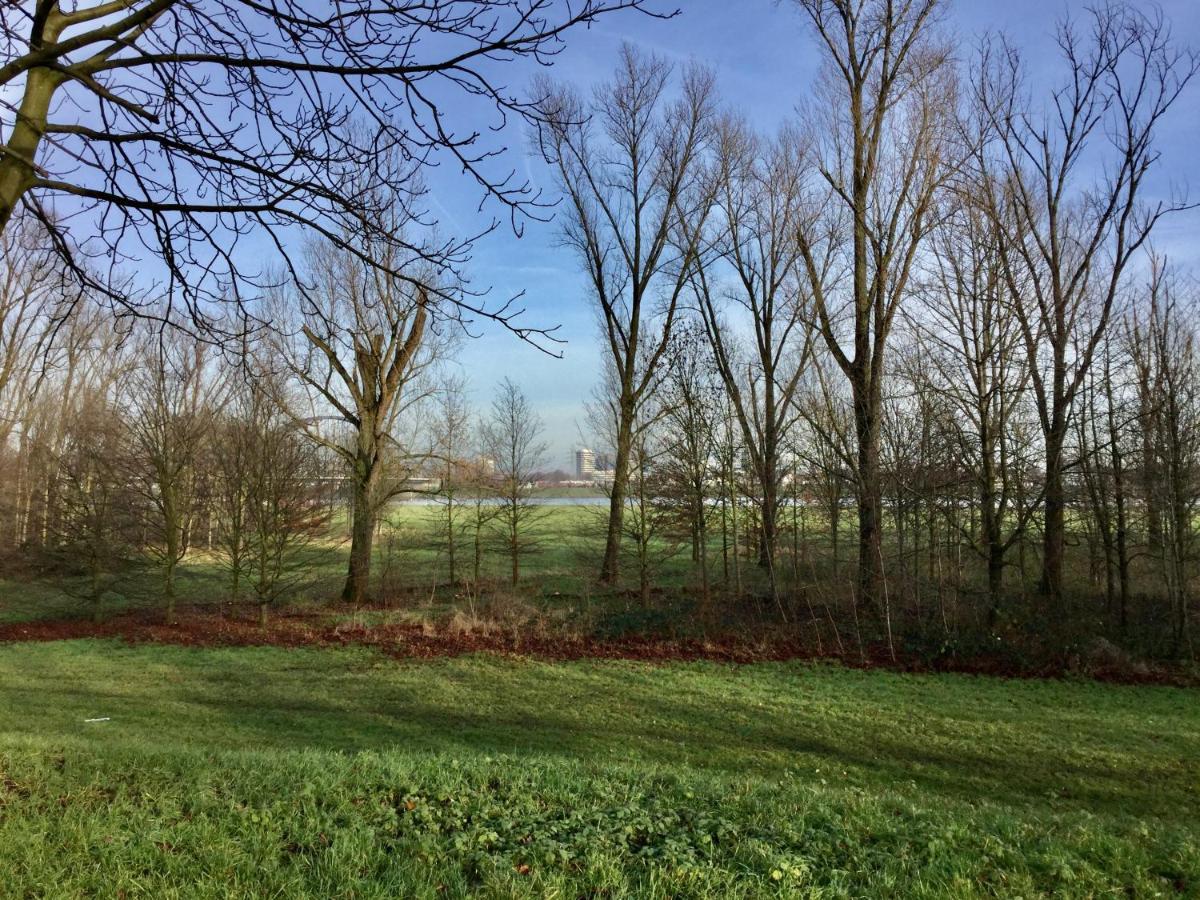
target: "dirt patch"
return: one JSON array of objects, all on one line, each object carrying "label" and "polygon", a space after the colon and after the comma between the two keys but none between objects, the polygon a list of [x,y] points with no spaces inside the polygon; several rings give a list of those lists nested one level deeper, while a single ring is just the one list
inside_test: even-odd
[{"label": "dirt patch", "polygon": [[[1057,678],[1077,674],[1065,662],[1018,668],[1001,657],[949,657],[935,660],[898,656],[894,660],[885,645],[869,645],[860,653],[823,653],[799,636],[720,635],[704,638],[671,638],[649,635],[632,635],[614,639],[592,639],[543,631],[527,634],[509,630],[473,631],[422,624],[386,624],[372,625],[330,624],[314,613],[279,614],[263,629],[252,616],[197,608],[181,611],[175,624],[164,624],[160,613],[129,613],[98,623],[79,619],[0,624],[0,642],[51,641],[85,638],[118,638],[130,643],[155,643],[204,647],[235,646],[325,647],[366,645],[396,658],[433,658],[485,653],[552,660],[619,659],[648,662],[707,661],[731,664],[792,660],[831,661],[855,668],[876,668],[915,673],[954,672],[998,677]],[[1128,667],[1094,668],[1087,676],[1105,682],[1192,686],[1200,682],[1189,673],[1158,667]]]},{"label": "dirt patch", "polygon": [[544,632],[524,634],[511,630],[465,630],[459,627],[434,628],[426,624],[395,624],[361,625],[324,623],[318,616],[298,614],[275,616],[264,629],[249,617],[223,615],[199,610],[181,612],[173,625],[164,624],[160,614],[125,614],[100,623],[83,620],[60,620],[0,625],[0,642],[47,641],[83,638],[120,638],[132,643],[154,642],[190,646],[333,646],[360,645],[378,648],[396,657],[429,658],[486,652],[560,660],[603,658],[655,661],[700,660],[739,663],[812,657],[813,653],[798,640],[758,641],[726,639],[672,639],[644,636],[597,640]]}]

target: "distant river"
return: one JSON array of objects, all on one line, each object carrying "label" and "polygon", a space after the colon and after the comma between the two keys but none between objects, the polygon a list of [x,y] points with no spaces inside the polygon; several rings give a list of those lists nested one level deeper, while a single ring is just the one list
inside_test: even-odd
[{"label": "distant river", "polygon": [[[588,497],[539,497],[531,498],[527,501],[532,505],[543,506],[570,506],[591,507],[608,506],[609,498],[602,496],[590,496]],[[394,500],[395,505],[406,506],[432,506],[440,504],[444,501],[428,497],[417,497]],[[484,502],[491,504],[499,504],[501,500],[494,498],[490,498]],[[473,499],[460,499],[459,504],[466,505],[473,503]]]}]

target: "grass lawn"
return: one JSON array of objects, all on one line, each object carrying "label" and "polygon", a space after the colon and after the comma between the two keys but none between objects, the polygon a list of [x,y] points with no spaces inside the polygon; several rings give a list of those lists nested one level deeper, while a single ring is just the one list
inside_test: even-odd
[{"label": "grass lawn", "polygon": [[[446,554],[440,543],[438,512],[436,507],[398,504],[389,509],[375,539],[372,572],[373,596],[407,608],[422,604],[428,613],[448,613],[460,607],[461,586],[450,585]],[[534,604],[591,603],[604,543],[604,509],[596,507],[542,506],[528,537],[533,547],[521,561],[522,580],[517,593]],[[94,611],[85,597],[88,580],[82,575],[55,581],[0,579],[0,624],[51,619],[90,617]],[[315,542],[303,556],[304,573],[285,600],[303,605],[326,603],[337,597],[345,577],[348,549],[344,520],[337,521],[328,539]],[[179,603],[205,606],[227,601],[230,581],[219,557],[199,538],[178,569],[176,589]],[[105,597],[102,610],[105,617],[140,609],[162,609],[163,592],[160,572],[148,566],[121,576]],[[687,546],[658,542],[656,585],[679,588],[695,579]],[[491,537],[485,545],[481,571],[488,592],[509,591],[510,563]],[[473,547],[469,535],[459,538],[457,579],[461,582],[471,577]],[[712,552],[713,579],[719,577],[720,541],[715,537]]]},{"label": "grass lawn", "polygon": [[204,649],[77,641],[0,646],[0,896],[490,897],[1195,896],[1200,892],[1200,696],[1194,690],[944,676],[912,676],[787,664],[723,667],[712,664],[546,663],[489,656],[402,663],[368,650]]}]

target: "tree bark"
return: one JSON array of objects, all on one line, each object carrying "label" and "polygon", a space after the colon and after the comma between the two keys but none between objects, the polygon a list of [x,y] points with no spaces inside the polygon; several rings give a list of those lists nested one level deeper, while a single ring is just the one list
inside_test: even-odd
[{"label": "tree bark", "polygon": [[625,501],[628,493],[629,467],[632,445],[632,410],[627,415],[623,404],[619,422],[615,453],[613,483],[611,488],[605,550],[600,576],[601,584],[615,585],[620,576],[620,555]]},{"label": "tree bark", "polygon": [[881,481],[879,469],[879,402],[869,384],[863,384],[861,378],[853,381],[855,426],[857,442],[859,547],[857,601],[859,605],[878,611],[883,590],[882,543],[881,539],[882,513]]},{"label": "tree bark", "polygon": [[366,461],[361,458],[354,471],[350,554],[348,570],[341,597],[343,602],[357,606],[365,602],[368,597],[374,532],[374,510],[371,502],[369,472],[365,467]]},{"label": "tree bark", "polygon": [[1056,411],[1050,432],[1047,436],[1044,509],[1043,556],[1039,592],[1046,600],[1054,602],[1061,600],[1062,594],[1065,536],[1065,491],[1063,481],[1063,451],[1066,433],[1065,415]]},{"label": "tree bark", "polygon": [[[65,76],[45,67],[32,70],[27,74],[23,97],[8,142],[0,153],[0,233],[7,226],[24,194],[36,182],[35,163],[55,90]],[[52,44],[57,38],[57,30],[52,34],[46,34],[45,38]]]}]

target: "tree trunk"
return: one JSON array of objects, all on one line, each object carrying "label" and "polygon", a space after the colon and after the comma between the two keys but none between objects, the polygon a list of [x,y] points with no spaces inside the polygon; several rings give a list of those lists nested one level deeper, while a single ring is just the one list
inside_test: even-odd
[{"label": "tree trunk", "polygon": [[[7,226],[24,194],[37,179],[34,166],[55,90],[66,76],[49,68],[39,66],[26,73],[22,102],[14,121],[8,142],[0,156],[0,233]],[[44,45],[54,44],[60,29],[47,29],[43,36]]]},{"label": "tree trunk", "polygon": [[473,540],[473,578],[472,582],[473,590],[478,595],[480,585],[482,550],[482,529],[481,512],[477,501]]},{"label": "tree trunk", "polygon": [[742,592],[739,547],[738,506],[737,489],[732,477],[732,464],[730,474],[730,514],[731,542],[734,584],[735,598],[740,599]]},{"label": "tree trunk", "polygon": [[776,553],[779,502],[776,479],[768,473],[763,479],[763,494],[760,506],[760,518],[759,565],[769,570],[773,570]]},{"label": "tree trunk", "polygon": [[628,490],[629,464],[632,446],[632,412],[625,410],[623,405],[619,421],[609,512],[605,551],[600,574],[600,583],[613,586],[620,577],[620,554],[625,500]]},{"label": "tree trunk", "polygon": [[861,606],[878,611],[883,591],[882,548],[881,537],[881,485],[879,469],[879,456],[878,407],[868,386],[855,383],[854,411],[857,442],[859,546],[857,603]]},{"label": "tree trunk", "polygon": [[1066,429],[1064,416],[1058,413],[1047,438],[1045,485],[1043,551],[1042,572],[1038,591],[1047,601],[1060,601],[1062,596],[1065,532],[1065,493],[1063,481],[1062,463]]},{"label": "tree trunk", "polygon": [[1105,388],[1107,396],[1107,408],[1111,463],[1113,478],[1113,493],[1115,520],[1114,550],[1116,559],[1118,585],[1117,596],[1119,625],[1122,635],[1126,634],[1129,593],[1130,564],[1128,544],[1128,526],[1124,456],[1120,442],[1120,430],[1116,419],[1113,380],[1106,358],[1105,369]]},{"label": "tree trunk", "polygon": [[722,560],[722,567],[723,581],[727,588],[730,580],[729,565],[729,534],[726,491],[722,490],[721,505]]},{"label": "tree trunk", "polygon": [[511,582],[513,587],[518,586],[520,574],[519,565],[519,547],[518,538],[514,525],[514,530],[511,536]]},{"label": "tree trunk", "polygon": [[985,485],[981,493],[981,527],[986,551],[989,607],[987,621],[989,627],[994,625],[998,616],[1003,590],[1003,574],[1006,554],[1001,532],[1001,523],[996,509],[994,488],[991,483],[990,465],[985,461]]},{"label": "tree trunk", "polygon": [[175,570],[177,563],[177,558],[174,554],[173,546],[169,544],[168,549],[168,556],[164,570],[164,590],[166,605],[166,624],[174,624],[176,619]]},{"label": "tree trunk", "polygon": [[353,488],[351,542],[348,572],[341,596],[343,602],[357,606],[365,602],[368,596],[374,529],[374,513],[370,497],[369,482],[365,472],[356,471]]},{"label": "tree trunk", "polygon": [[456,558],[456,552],[453,516],[453,506],[448,511],[447,543],[448,561],[448,570],[449,582],[452,588],[456,585],[457,581]]}]

